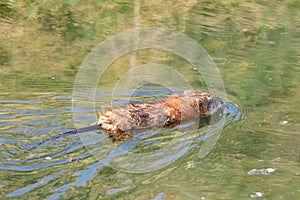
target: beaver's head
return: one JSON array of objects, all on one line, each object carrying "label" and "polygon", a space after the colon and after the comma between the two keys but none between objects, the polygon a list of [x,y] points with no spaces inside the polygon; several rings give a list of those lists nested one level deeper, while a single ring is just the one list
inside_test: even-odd
[{"label": "beaver's head", "polygon": [[191,91],[186,91],[185,90],[184,95],[190,97],[187,99],[194,99],[194,109],[198,111],[196,112],[199,112],[200,116],[207,116],[211,115],[217,111],[219,109],[223,107],[224,103],[223,99],[216,96],[212,95],[208,93],[199,92]]},{"label": "beaver's head", "polygon": [[211,115],[221,108],[223,107],[224,103],[223,99],[212,95],[210,95],[207,100],[207,101],[202,102],[204,103],[202,104],[207,107],[206,115],[207,113],[207,115]]}]

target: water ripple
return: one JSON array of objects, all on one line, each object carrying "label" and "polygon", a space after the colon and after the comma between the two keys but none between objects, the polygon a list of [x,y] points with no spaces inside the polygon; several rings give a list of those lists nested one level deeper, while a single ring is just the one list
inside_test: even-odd
[{"label": "water ripple", "polygon": [[6,195],[6,197],[14,197],[19,196],[28,192],[38,187],[39,186],[47,184],[48,182],[54,179],[60,175],[61,174],[65,172],[66,172],[66,170],[62,170],[60,171],[59,171],[50,176],[47,176],[40,181],[38,182],[27,186],[14,191]]},{"label": "water ripple", "polygon": [[[106,149],[101,142],[107,137],[97,132],[86,133],[88,150],[86,150],[77,135],[68,135],[52,140],[53,135],[72,129],[68,128],[73,124],[57,116],[63,116],[70,111],[70,107],[62,106],[61,110],[55,109],[43,109],[39,110],[29,109],[19,110],[18,108],[13,116],[7,115],[1,115],[0,119],[9,120],[0,122],[3,133],[0,138],[0,143],[5,145],[1,146],[2,159],[7,160],[0,163],[0,169],[9,172],[38,172],[43,169],[58,168],[58,171],[41,179],[37,178],[32,179],[37,181],[32,184],[22,187],[6,194],[6,197],[12,197],[21,196],[32,191],[36,188],[47,184],[51,181],[57,179],[68,172],[68,176],[73,177],[72,181],[61,184],[48,190],[52,194],[47,199],[58,199],[68,190],[72,187],[79,187],[84,185],[95,177],[98,170],[105,167],[106,165],[119,159],[128,152],[152,151],[151,148],[161,148],[173,139],[173,134],[180,130],[187,132],[171,147],[172,153],[169,153],[165,150],[153,153],[158,159],[149,158],[148,168],[153,168],[164,165],[172,161],[185,155],[193,149],[199,146],[200,142],[216,132],[214,128],[202,127],[195,131],[189,131],[189,128],[195,125],[194,123],[186,123],[170,129],[140,133],[131,139],[116,147],[110,150]],[[238,108],[233,104],[229,103],[226,105],[225,126],[242,118]],[[121,182],[123,186],[108,189],[106,194],[111,195],[129,189],[128,185],[132,183],[132,179],[126,179]],[[101,155],[96,162],[88,164],[84,169],[75,166],[71,171],[67,166],[68,163],[80,164],[91,158],[91,155],[100,155]],[[57,98],[63,100],[70,98],[67,96]],[[163,194],[159,194],[156,199],[162,198]],[[157,95],[164,95],[167,93],[154,93]],[[19,123],[18,117],[22,117]],[[38,103],[34,101],[29,103]],[[143,93],[139,94],[146,96]],[[25,104],[29,102],[25,101]]]},{"label": "water ripple", "polygon": [[30,100],[0,100],[0,103],[11,103],[26,104],[40,104],[42,103],[41,101],[33,100],[28,101]]}]

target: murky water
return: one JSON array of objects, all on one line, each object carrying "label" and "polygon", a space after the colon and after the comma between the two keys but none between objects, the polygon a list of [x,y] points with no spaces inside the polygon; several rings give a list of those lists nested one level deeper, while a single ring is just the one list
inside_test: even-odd
[{"label": "murky water", "polygon": [[[300,199],[300,162],[299,113],[300,107],[299,76],[300,4],[296,1],[265,3],[243,2],[165,1],[147,1],[39,1],[5,1],[1,4],[0,81],[0,198],[33,199],[195,199],[248,199],[253,198],[276,199]],[[120,105],[129,101],[152,101],[165,98],[172,93],[169,89],[154,86],[146,87],[136,91],[132,97],[111,98],[115,85],[125,73],[137,65],[148,63],[161,63],[172,67],[182,74],[195,89],[207,90],[206,82],[182,59],[169,53],[158,50],[143,50],[123,56],[113,62],[99,81],[95,98],[96,106],[74,111],[72,105],[73,84],[81,63],[95,46],[118,33],[138,26],[146,27],[163,27],[179,31],[194,39],[206,49],[219,69],[226,89],[226,110],[224,114],[224,126],[220,135],[216,134],[218,129],[218,123],[200,124],[197,130],[189,130],[195,124],[184,124],[173,128],[139,133],[133,138],[124,142],[111,142],[99,131],[89,132],[84,135],[66,135],[53,139],[57,134],[76,128],[79,124],[73,113],[80,113],[85,125],[93,122],[96,111],[111,104]],[[158,152],[162,157],[150,157],[146,160],[122,157],[127,152],[137,155],[141,153]],[[217,142],[204,158],[199,157],[207,139],[215,137]],[[130,162],[140,165],[133,172],[125,169],[133,169]],[[169,143],[171,151],[162,151]],[[172,143],[175,134],[177,141]]]}]

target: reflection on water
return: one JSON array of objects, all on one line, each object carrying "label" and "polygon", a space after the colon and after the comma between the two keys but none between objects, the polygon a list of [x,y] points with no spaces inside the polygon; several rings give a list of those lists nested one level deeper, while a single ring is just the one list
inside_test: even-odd
[{"label": "reflection on water", "polygon": [[[134,1],[21,1],[5,0],[0,3],[0,167],[0,199],[12,197],[23,199],[74,199],[248,199],[258,195],[266,199],[300,199],[299,164],[300,141],[299,136],[299,53],[300,29],[299,2],[291,0],[270,2],[256,1],[185,1],[163,0],[140,1],[139,18],[141,27],[165,27],[184,33],[198,42],[209,52],[212,61],[216,63],[222,75],[227,95],[227,106],[225,126],[214,147],[208,156],[200,159],[200,151],[207,137],[214,138],[214,126],[202,125],[198,132],[189,132],[189,124],[165,130],[143,133],[123,143],[106,144],[102,142],[105,138],[100,132],[86,132],[86,150],[77,134],[54,138],[58,133],[74,129],[73,112],[95,112],[90,108],[72,111],[72,98],[73,84],[80,65],[91,50],[101,42],[120,32],[134,28]],[[155,152],[172,140],[172,134],[180,132],[190,133],[190,137],[178,137],[178,142],[172,146],[175,150],[160,160],[148,160],[146,166],[161,166],[171,160],[176,160],[154,172],[136,174],[121,171],[105,165],[126,151],[136,153]],[[182,59],[163,51],[146,49],[136,53],[136,64],[158,63],[172,67],[186,78],[194,88],[205,90],[206,85],[201,77],[195,77],[192,68],[185,67],[189,64]],[[110,95],[116,83],[131,67],[132,53],[122,57],[111,64],[99,82],[106,90],[96,97],[96,110],[110,105]],[[169,94],[158,90],[147,93],[136,92],[133,101],[149,101],[164,98]],[[272,173],[247,173],[263,169],[273,169]],[[116,106],[127,102],[128,98],[113,101]],[[117,146],[122,149],[121,153],[110,149]],[[128,164],[121,159],[121,164]]]}]

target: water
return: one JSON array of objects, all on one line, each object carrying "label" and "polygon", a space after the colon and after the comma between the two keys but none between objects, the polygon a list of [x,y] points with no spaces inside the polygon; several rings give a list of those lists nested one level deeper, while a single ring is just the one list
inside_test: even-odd
[{"label": "water", "polygon": [[[90,1],[13,2],[5,1],[1,4],[0,81],[0,198],[33,199],[65,199],[69,198],[86,199],[249,199],[255,194],[262,194],[263,199],[300,199],[299,134],[299,66],[299,37],[300,27],[299,2],[293,1],[268,3],[256,2],[217,2],[213,3],[198,1],[152,1],[140,2],[139,19],[134,13],[135,5],[133,1],[100,2]],[[112,92],[117,81],[133,66],[149,62],[164,64],[173,67],[188,80],[195,89],[207,90],[207,85],[187,63],[176,55],[158,50],[142,50],[137,53],[125,55],[113,62],[99,81],[95,99],[96,103],[95,107],[87,107],[82,110],[72,110],[72,99],[73,85],[80,65],[91,50],[101,42],[120,32],[134,28],[138,19],[142,27],[166,27],[183,33],[194,39],[206,49],[219,69],[226,88],[226,117],[223,129],[214,146],[207,156],[199,159],[199,153],[206,137],[216,135],[215,127],[204,124],[196,131],[189,131],[189,124],[169,129],[144,133],[123,143],[116,142],[112,144],[99,132],[91,132],[86,134],[83,141],[82,135],[67,135],[53,140],[51,138],[62,132],[74,129],[80,124],[73,116],[74,112],[80,113],[85,125],[91,123],[95,118],[95,111],[110,105]],[[131,101],[152,101],[164,98],[171,94],[170,90],[152,85],[136,91],[131,99],[127,96],[113,96],[112,103],[118,105]],[[137,153],[157,152],[170,143],[176,133],[182,133],[175,144],[170,147],[174,152],[160,152],[162,157],[151,157],[144,163],[138,160],[133,163],[138,164],[135,173],[119,169],[128,167],[130,163],[121,155],[126,151]],[[262,173],[248,174],[251,170],[260,172],[272,168],[272,173]],[[158,169],[148,172],[143,172],[153,166]],[[169,161],[174,161],[167,165],[163,165]]]},{"label": "water", "polygon": [[[105,191],[105,195],[112,195],[128,189],[134,184],[128,173],[121,173],[106,166],[107,158],[112,159],[118,156],[117,150],[113,150],[109,155],[100,160],[95,159],[93,156],[105,154],[105,150],[101,150],[101,139],[97,143],[95,135],[88,136],[84,135],[84,146],[77,135],[65,135],[55,139],[52,137],[69,129],[74,129],[70,116],[72,113],[71,107],[66,106],[70,103],[71,97],[64,96],[63,98],[56,96],[47,95],[38,97],[39,101],[24,101],[6,100],[1,102],[5,108],[2,112],[1,118],[2,126],[1,148],[2,158],[0,169],[7,172],[5,176],[19,177],[23,176],[22,181],[13,184],[16,189],[6,194],[5,197],[17,197],[29,195],[43,186],[48,199],[54,199],[68,192],[73,187],[79,187],[85,185],[97,176],[105,178],[108,174],[96,175],[100,171],[111,170],[115,173],[119,173],[124,174],[114,178],[121,181],[120,186],[108,187]],[[161,130],[154,132],[143,133],[128,141],[120,145],[119,149],[136,152],[152,152],[152,148],[161,148],[165,146],[167,142],[173,140],[173,132],[187,128],[191,125],[187,124],[170,129]],[[184,156],[197,147],[205,137],[201,132],[208,132],[208,127],[204,126],[200,131],[188,132],[189,137],[193,137],[195,141],[191,144],[185,137],[175,146],[178,148],[183,145],[187,149],[178,155],[172,152],[169,156],[166,151],[165,160],[153,159],[149,165],[159,166],[164,164],[168,159],[173,160]],[[227,125],[234,121],[240,120],[240,113],[233,104],[228,103],[227,108],[228,108],[226,121]],[[162,90],[153,89],[148,92],[135,92],[141,96],[152,95],[161,95]],[[59,101],[60,107],[55,109],[42,109],[43,106],[51,104],[52,100]],[[70,180],[66,181],[62,181],[63,177],[74,177]],[[37,105],[42,106],[38,110],[30,106]],[[3,187],[9,184],[9,180],[5,180]],[[141,165],[138,171],[143,171],[143,165]],[[95,145],[100,152],[95,153]],[[95,133],[101,138],[101,133]],[[31,183],[25,183],[30,178]],[[14,112],[13,116],[9,115],[10,112]],[[165,136],[159,136],[164,133]]]}]

